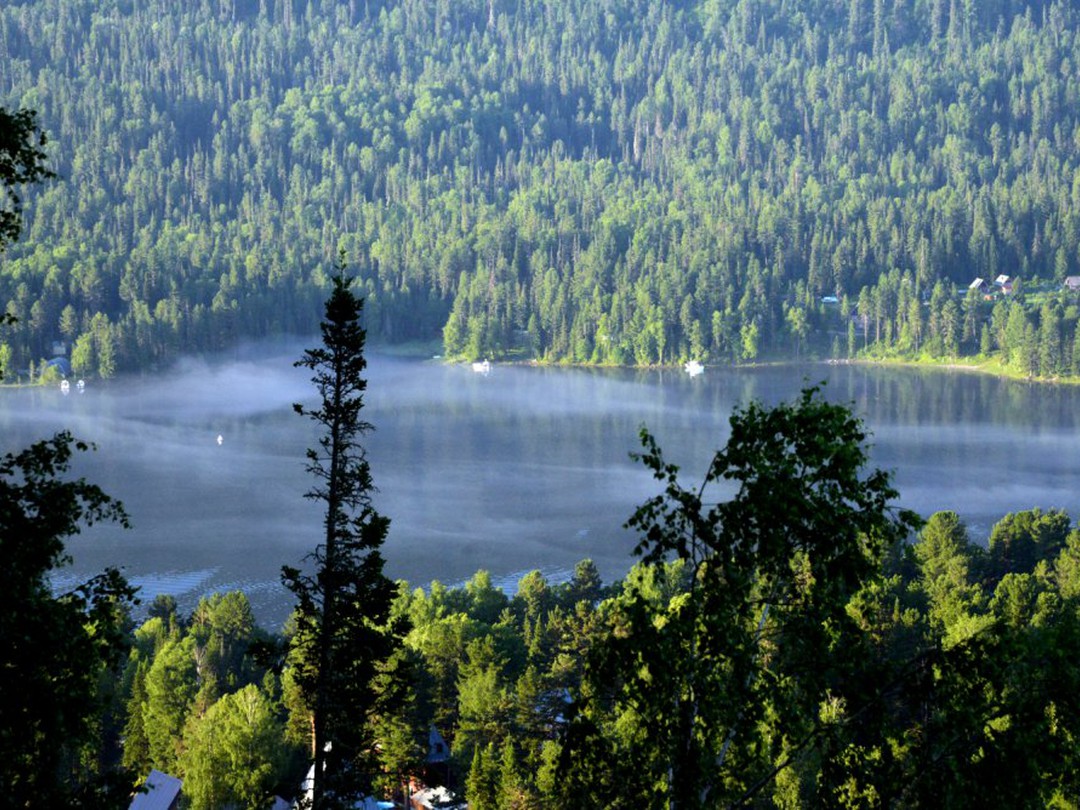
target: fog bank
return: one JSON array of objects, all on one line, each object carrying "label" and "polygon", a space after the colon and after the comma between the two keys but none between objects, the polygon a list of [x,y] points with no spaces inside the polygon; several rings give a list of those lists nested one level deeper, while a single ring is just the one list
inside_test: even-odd
[{"label": "fog bank", "polygon": [[[711,369],[695,380],[673,371],[550,369],[496,365],[486,377],[466,367],[370,355],[366,417],[376,428],[366,441],[376,487],[375,504],[392,522],[385,550],[388,575],[419,585],[460,582],[482,567],[512,591],[518,576],[534,568],[560,579],[583,557],[595,558],[606,580],[626,573],[634,540],[622,527],[637,504],[658,490],[648,474],[630,459],[640,426],[646,423],[689,482],[699,480],[713,451],[725,443],[731,409],[755,397],[769,404],[794,397],[806,379],[827,379],[826,397],[852,405],[872,429],[873,462],[894,472],[902,503],[926,515],[941,508],[958,510],[978,538],[1005,512],[1037,506],[1077,509],[1080,391],[955,374],[860,367],[817,367],[728,371]],[[322,511],[302,495],[312,483],[304,468],[304,452],[317,438],[313,425],[292,412],[293,402],[312,403],[314,393],[306,371],[291,366],[307,343],[296,341],[249,348],[212,360],[186,360],[164,375],[89,384],[82,394],[51,389],[0,389],[0,435],[4,452],[64,429],[97,444],[97,451],[77,459],[76,471],[126,503],[134,528],[94,527],[69,543],[76,562],[58,580],[62,586],[112,565],[121,565],[149,602],[156,593],[172,593],[187,607],[206,592],[243,587],[263,622],[276,627],[291,604],[278,582],[281,565],[297,565],[319,540]]]}]

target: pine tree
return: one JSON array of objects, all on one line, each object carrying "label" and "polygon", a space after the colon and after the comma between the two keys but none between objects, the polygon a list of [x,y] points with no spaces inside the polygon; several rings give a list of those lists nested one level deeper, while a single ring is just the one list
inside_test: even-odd
[{"label": "pine tree", "polygon": [[363,301],[352,293],[341,257],[321,328],[323,346],[307,350],[295,365],[309,369],[321,403],[314,410],[295,404],[296,413],[306,416],[322,429],[317,448],[307,451],[307,469],[317,482],[305,496],[325,504],[324,538],[308,559],[315,564],[313,574],[290,567],[283,568],[284,583],[297,596],[296,631],[292,639],[294,676],[312,718],[312,742],[315,773],[312,802],[315,810],[348,806],[370,790],[376,759],[373,719],[380,707],[380,693],[376,678],[381,664],[387,660],[404,629],[390,624],[390,606],[396,590],[384,573],[381,550],[390,522],[372,507],[373,482],[361,438],[373,428],[360,417],[366,387],[364,350],[366,333],[360,324]]},{"label": "pine tree", "polygon": [[124,741],[122,765],[135,773],[144,774],[148,771],[151,765],[149,742],[146,732],[144,718],[144,710],[147,700],[145,681],[149,666],[146,661],[139,661],[133,677],[131,695],[127,702],[127,720],[123,731]]},{"label": "pine tree", "polygon": [[500,770],[500,764],[496,757],[494,744],[490,743],[485,747],[477,747],[474,752],[469,773],[466,780],[466,794],[470,808],[474,810],[493,810],[497,807]]}]

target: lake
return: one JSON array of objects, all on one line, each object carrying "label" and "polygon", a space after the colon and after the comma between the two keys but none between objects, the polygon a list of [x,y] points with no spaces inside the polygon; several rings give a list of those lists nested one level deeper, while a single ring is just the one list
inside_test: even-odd
[{"label": "lake", "polygon": [[[638,504],[658,490],[648,473],[630,459],[640,426],[646,424],[689,482],[699,481],[713,451],[725,443],[731,410],[753,398],[771,404],[794,398],[807,381],[824,382],[826,398],[851,405],[872,430],[872,463],[894,472],[902,504],[924,514],[954,508],[979,540],[1004,513],[1037,506],[1076,510],[1080,479],[1080,388],[1029,384],[967,373],[901,368],[823,365],[736,370],[711,368],[697,378],[672,370],[604,370],[494,365],[486,377],[462,366],[374,355],[370,355],[366,417],[377,428],[367,439],[379,510],[393,521],[385,550],[388,575],[419,585],[462,582],[482,567],[511,592],[521,574],[537,568],[553,579],[565,578],[579,559],[592,557],[606,581],[626,574],[635,540],[622,526]],[[242,587],[248,594],[262,623],[276,628],[289,610],[289,596],[279,585],[280,566],[298,564],[319,539],[322,512],[302,495],[312,485],[302,458],[317,437],[313,425],[293,412],[291,403],[314,400],[307,373],[291,366],[305,344],[283,343],[208,361],[185,361],[167,375],[90,383],[82,393],[48,389],[0,389],[0,449],[7,452],[66,428],[98,448],[77,460],[76,471],[126,503],[134,528],[94,527],[68,543],[76,561],[57,580],[60,587],[112,565],[122,566],[147,602],[157,593],[171,593],[188,609],[202,593]]]}]

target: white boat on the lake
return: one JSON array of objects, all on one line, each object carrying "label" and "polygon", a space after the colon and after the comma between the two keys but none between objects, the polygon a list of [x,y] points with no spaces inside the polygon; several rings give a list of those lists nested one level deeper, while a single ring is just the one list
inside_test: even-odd
[{"label": "white boat on the lake", "polygon": [[471,365],[473,372],[486,375],[490,373],[491,365],[489,361],[486,359],[479,362],[473,362]]},{"label": "white boat on the lake", "polygon": [[70,383],[66,380],[62,380],[60,384],[60,389],[63,394],[67,395],[70,390]]},{"label": "white boat on the lake", "polygon": [[701,363],[695,360],[691,360],[684,364],[684,369],[689,376],[694,377],[703,373],[704,367]]},{"label": "white boat on the lake", "polygon": [[85,382],[83,379],[79,379],[76,384],[76,389],[77,387],[78,392],[82,393],[85,389]]}]

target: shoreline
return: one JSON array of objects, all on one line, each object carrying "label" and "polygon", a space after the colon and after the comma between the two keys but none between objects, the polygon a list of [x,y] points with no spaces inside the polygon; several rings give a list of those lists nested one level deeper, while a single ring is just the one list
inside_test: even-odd
[{"label": "shoreline", "polygon": [[[1044,377],[1034,377],[1003,369],[992,362],[981,362],[965,363],[954,360],[943,362],[882,358],[819,358],[797,360],[789,359],[747,363],[715,364],[704,363],[705,370],[721,368],[735,370],[811,365],[899,367],[948,372],[962,372],[982,375],[1029,384],[1074,386],[1080,384],[1080,376]],[[682,371],[682,363],[641,365],[625,365],[560,361],[548,361],[533,358],[529,359],[508,359],[491,361],[493,365],[543,367],[550,368],[610,369]],[[450,358],[437,355],[429,358],[450,365],[467,365],[472,361],[462,358]]]},{"label": "shoreline", "polygon": [[1046,384],[1071,386],[1080,384],[1080,376],[1044,377],[1035,377],[1004,369],[994,362],[989,361],[966,363],[953,361],[941,362],[895,359],[846,358],[817,361],[832,365],[863,365],[885,367],[892,366],[979,374],[1017,382],[1042,385]]},{"label": "shoreline", "polygon": [[[1080,385],[1080,376],[1034,377],[1003,368],[1000,363],[990,360],[967,362],[955,360],[941,361],[895,358],[841,358],[774,359],[756,362],[718,364],[704,363],[704,369],[724,369],[739,370],[814,365],[898,367],[978,374],[1025,383],[1073,386]],[[412,341],[400,344],[376,342],[368,345],[364,354],[370,354],[435,362],[451,365],[468,365],[471,361],[463,357],[448,357],[437,352],[441,347],[436,342]],[[644,365],[595,363],[531,358],[491,359],[493,365],[563,368],[683,371],[683,362]],[[15,377],[12,381],[0,380],[0,389],[47,388],[59,382],[51,380],[47,383],[28,383]],[[168,368],[159,368],[136,371],[126,371],[109,379],[152,376]],[[227,354],[227,352],[213,352],[196,356],[205,360]],[[107,381],[94,377],[94,381],[99,384]]]}]

